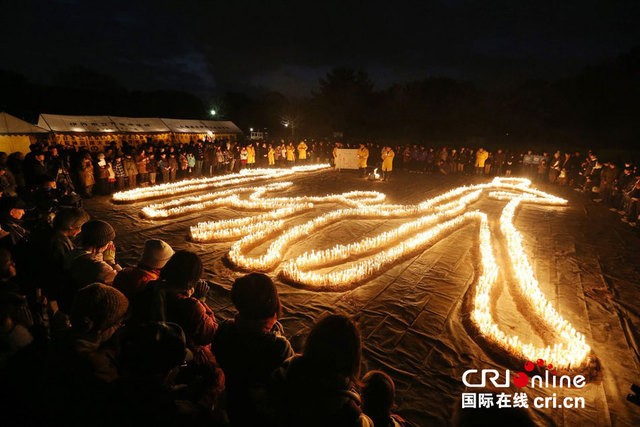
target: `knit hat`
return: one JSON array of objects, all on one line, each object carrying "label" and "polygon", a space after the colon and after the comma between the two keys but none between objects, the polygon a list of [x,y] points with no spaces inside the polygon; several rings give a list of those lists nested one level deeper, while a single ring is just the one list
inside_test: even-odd
[{"label": "knit hat", "polygon": [[164,267],[167,262],[175,253],[169,244],[159,239],[146,240],[143,253],[140,262],[140,264],[156,269],[160,269]]},{"label": "knit hat", "polygon": [[92,220],[87,222],[82,226],[81,233],[82,244],[86,247],[102,247],[114,239],[116,234],[112,226],[106,222],[101,220]]},{"label": "knit hat", "polygon": [[129,305],[129,301],[123,293],[111,286],[99,283],[94,283],[81,288],[76,294],[71,311],[70,318],[72,324],[74,328],[82,328],[96,330],[104,330],[114,325],[126,315]]},{"label": "knit hat", "polygon": [[251,273],[235,280],[231,292],[231,297],[232,301],[238,310],[241,316],[251,319],[266,319],[275,315],[279,316],[281,307],[277,289],[270,277],[260,273]]}]

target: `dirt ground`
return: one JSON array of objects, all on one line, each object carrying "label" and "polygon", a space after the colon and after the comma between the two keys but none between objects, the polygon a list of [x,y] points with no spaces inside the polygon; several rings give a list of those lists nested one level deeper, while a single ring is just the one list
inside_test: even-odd
[{"label": "dirt ground", "polygon": [[[300,349],[310,328],[316,320],[329,313],[345,313],[356,317],[362,331],[364,346],[364,371],[381,368],[396,381],[398,413],[416,425],[447,425],[461,409],[461,393],[483,391],[467,389],[461,379],[465,370],[474,369],[522,370],[522,366],[511,364],[482,345],[463,321],[469,314],[465,306],[465,297],[477,278],[477,225],[468,225],[454,232],[422,252],[396,265],[361,286],[346,292],[316,292],[292,287],[276,279],[284,307],[282,322],[295,349]],[[631,383],[640,383],[639,329],[640,325],[640,234],[619,221],[619,216],[571,189],[543,185],[538,188],[569,200],[569,207],[543,208],[525,204],[516,214],[515,224],[524,236],[525,246],[541,288],[560,313],[585,335],[599,362],[599,376],[582,388],[520,389],[512,385],[507,393],[526,391],[530,400],[537,396],[584,396],[585,409],[554,408],[526,410],[539,425],[640,425],[640,408],[625,400]],[[206,278],[215,283],[207,300],[220,319],[230,318],[234,312],[229,296],[230,285],[241,273],[231,270],[222,260],[232,243],[197,244],[187,241],[188,227],[206,219],[236,218],[247,214],[224,208],[161,221],[146,220],[139,216],[140,208],[149,203],[114,205],[107,198],[97,197],[86,202],[86,207],[92,215],[110,222],[117,230],[118,259],[123,264],[135,264],[146,239],[161,238],[177,249],[189,249],[201,254],[206,267]],[[384,192],[389,203],[417,203],[460,185],[483,181],[474,177],[420,175],[396,172],[390,182],[373,182],[362,179],[352,172],[326,171],[292,179],[294,186],[282,195],[320,195],[356,190],[374,190]],[[287,253],[287,258],[313,248],[322,249],[371,235],[402,223],[398,220],[351,220],[336,224],[297,243]],[[503,283],[496,293],[497,321],[502,329],[523,339],[543,342],[533,319],[515,305],[508,285]],[[494,221],[506,203],[482,198],[471,207],[488,213]],[[304,214],[290,221],[297,224],[312,214]]]}]

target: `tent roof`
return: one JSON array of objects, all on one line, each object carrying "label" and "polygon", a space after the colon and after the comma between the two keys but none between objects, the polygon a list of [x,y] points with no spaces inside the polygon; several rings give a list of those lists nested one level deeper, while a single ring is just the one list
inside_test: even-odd
[{"label": "tent roof", "polygon": [[179,133],[207,133],[209,130],[205,124],[201,120],[178,119],[174,119],[162,118],[161,120],[170,128],[172,132]]},{"label": "tent roof", "polygon": [[166,132],[172,131],[165,125],[161,119],[157,118],[135,118],[131,117],[109,116],[116,126],[121,132],[134,133],[140,133],[157,132],[159,133]]},{"label": "tent roof", "polygon": [[50,129],[55,132],[73,132],[96,133],[107,133],[111,132],[115,133],[120,131],[110,117],[106,116],[71,116],[63,115],[41,114],[37,125]]},{"label": "tent roof", "polygon": [[5,112],[0,112],[0,134],[6,135],[29,134],[35,134],[48,133],[48,130],[42,128],[20,119]]},{"label": "tent roof", "polygon": [[233,122],[229,121],[221,121],[203,120],[202,122],[211,132],[216,133],[220,133],[224,134],[235,133],[239,134],[243,132]]},{"label": "tent roof", "polygon": [[157,118],[141,118],[110,116],[80,116],[40,114],[38,125],[44,128],[57,132],[106,133],[160,133],[164,132],[185,133],[204,133],[211,132],[215,134],[243,133],[232,121],[222,121]]}]

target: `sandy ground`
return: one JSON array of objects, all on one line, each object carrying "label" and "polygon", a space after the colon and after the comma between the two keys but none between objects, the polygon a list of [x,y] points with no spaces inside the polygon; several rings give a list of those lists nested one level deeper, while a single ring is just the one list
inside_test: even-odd
[{"label": "sandy ground", "polygon": [[[382,368],[396,381],[398,412],[415,425],[447,425],[459,410],[462,393],[494,390],[468,390],[460,379],[466,369],[492,369],[521,371],[523,367],[509,362],[481,344],[462,321],[470,315],[465,307],[465,297],[477,278],[476,226],[470,225],[458,230],[428,248],[351,291],[336,293],[316,292],[295,288],[277,281],[284,308],[282,323],[295,348],[300,349],[309,329],[318,318],[331,313],[346,313],[355,317],[361,327],[364,343],[364,371]],[[520,389],[512,385],[508,393],[526,391],[530,400],[537,396],[580,396],[585,398],[585,409],[528,409],[529,415],[540,425],[640,425],[640,408],[625,400],[632,382],[640,383],[640,355],[638,346],[640,321],[640,234],[619,221],[619,216],[570,189],[544,185],[538,188],[569,200],[569,207],[547,208],[526,205],[517,211],[515,224],[525,237],[525,244],[541,288],[560,313],[584,334],[600,364],[599,376],[582,389]],[[85,204],[91,214],[112,223],[117,231],[118,259],[123,264],[134,264],[146,238],[162,238],[176,248],[193,250],[201,255],[206,267],[206,277],[216,284],[207,299],[220,319],[230,318],[234,311],[229,296],[230,285],[241,273],[231,270],[222,260],[231,243],[196,244],[187,241],[188,227],[206,219],[235,218],[246,214],[224,208],[161,221],[141,220],[138,210],[146,204],[113,205],[105,197],[96,197]],[[370,182],[357,177],[356,173],[327,171],[293,179],[295,186],[283,195],[320,195],[355,190],[374,190],[386,193],[389,203],[416,203],[460,185],[483,181],[474,177],[420,175],[396,172],[391,182]],[[287,258],[313,248],[328,248],[339,242],[346,243],[400,224],[399,220],[381,221],[352,220],[336,224],[294,245],[287,254]],[[507,280],[496,291],[496,317],[501,328],[526,340],[542,343],[546,340],[526,311],[517,307]],[[490,220],[496,220],[505,203],[482,199],[471,206],[489,214]],[[291,221],[295,224],[311,216],[305,214]]]}]

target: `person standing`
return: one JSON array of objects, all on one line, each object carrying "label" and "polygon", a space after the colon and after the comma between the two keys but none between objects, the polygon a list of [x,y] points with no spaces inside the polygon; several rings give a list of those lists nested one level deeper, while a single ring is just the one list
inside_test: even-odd
[{"label": "person standing", "polygon": [[271,167],[275,166],[275,151],[272,146],[273,145],[269,144],[268,151],[268,166]]},{"label": "person standing", "polygon": [[128,180],[129,188],[135,188],[137,179],[138,171],[135,160],[132,158],[131,153],[126,153],[124,161],[124,167]]},{"label": "person standing", "polygon": [[382,164],[383,180],[388,181],[392,171],[393,167],[393,161],[395,154],[391,147],[388,146],[383,149],[381,157],[382,159]]},{"label": "person standing", "polygon": [[256,150],[253,144],[249,144],[247,147],[247,167],[252,168],[254,168],[256,164]]},{"label": "person standing", "polygon": [[99,194],[104,195],[109,194],[108,188],[109,184],[109,172],[110,168],[107,162],[106,162],[104,153],[100,153],[98,156],[98,161],[96,165],[95,176],[97,179],[98,186],[97,187]]},{"label": "person standing", "polygon": [[195,175],[200,177],[202,174],[203,166],[205,158],[205,149],[201,140],[198,140],[195,146]]},{"label": "person standing", "polygon": [[115,173],[115,177],[117,184],[117,190],[122,191],[125,189],[126,171],[125,172],[122,156],[118,155],[115,159],[113,168]]},{"label": "person standing", "polygon": [[475,168],[475,173],[479,175],[483,174],[486,160],[487,160],[488,156],[488,152],[483,149],[484,148],[479,148],[476,153]]},{"label": "person standing", "polygon": [[366,176],[367,168],[367,162],[369,155],[369,151],[364,144],[360,144],[357,154],[359,161],[359,168],[362,176]]},{"label": "person standing", "polygon": [[154,152],[150,152],[147,158],[147,171],[149,179],[149,185],[155,185],[156,181],[157,170],[158,168],[156,156]]},{"label": "person standing", "polygon": [[295,149],[292,142],[289,142],[288,146],[286,148],[286,157],[287,163],[289,166],[293,166],[295,162]]},{"label": "person standing", "polygon": [[94,168],[90,153],[86,152],[80,164],[79,175],[83,190],[83,197],[92,197],[92,193],[95,182],[94,172]]},{"label": "person standing", "polygon": [[147,186],[148,177],[147,172],[148,174],[147,166],[148,160],[145,152],[142,148],[139,153],[135,158],[136,167],[138,171],[139,177],[139,181],[142,187]]},{"label": "person standing", "polygon": [[298,158],[300,162],[301,163],[306,163],[308,146],[307,145],[304,141],[300,141],[300,142],[297,147],[298,153]]}]

